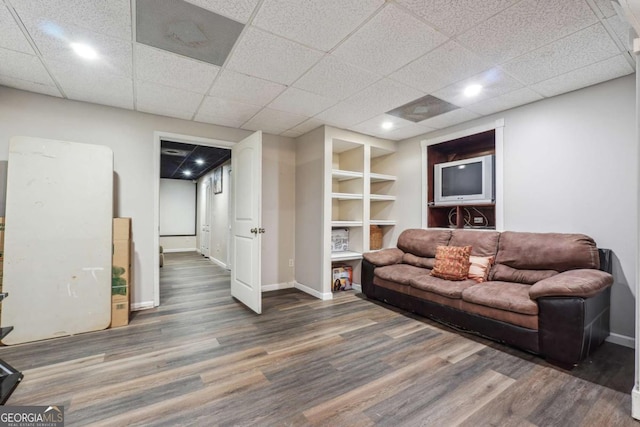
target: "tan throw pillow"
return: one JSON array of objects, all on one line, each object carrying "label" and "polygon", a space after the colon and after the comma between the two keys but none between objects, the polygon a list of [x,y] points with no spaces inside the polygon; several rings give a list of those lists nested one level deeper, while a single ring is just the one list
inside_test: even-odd
[{"label": "tan throw pillow", "polygon": [[494,261],[494,257],[488,257],[470,256],[470,265],[468,274],[468,278],[474,280],[479,283],[485,282],[487,280],[490,268]]},{"label": "tan throw pillow", "polygon": [[470,263],[469,259],[472,246],[457,247],[455,246],[438,246],[436,249],[436,259],[431,274],[433,276],[448,280],[454,280],[458,281],[467,279],[469,270]]}]

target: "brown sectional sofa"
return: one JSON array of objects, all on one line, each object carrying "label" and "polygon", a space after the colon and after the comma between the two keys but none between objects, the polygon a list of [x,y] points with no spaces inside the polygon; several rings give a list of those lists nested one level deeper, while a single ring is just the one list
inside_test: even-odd
[{"label": "brown sectional sofa", "polygon": [[[411,312],[509,344],[542,356],[563,367],[571,367],[583,359],[609,335],[609,312],[610,288],[612,284],[610,251],[597,248],[595,242],[588,236],[580,234],[505,232],[457,229],[411,229],[403,231],[398,239],[397,247],[364,254],[362,277],[362,290],[367,297],[383,301]],[[486,282],[478,283],[470,279],[458,281],[444,280],[429,274],[435,263],[435,254],[437,246],[472,246],[471,256],[493,256],[495,260]]]}]

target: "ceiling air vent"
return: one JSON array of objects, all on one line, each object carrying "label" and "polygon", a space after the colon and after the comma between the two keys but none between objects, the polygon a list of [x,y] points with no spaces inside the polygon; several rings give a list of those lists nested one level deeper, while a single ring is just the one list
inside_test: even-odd
[{"label": "ceiling air vent", "polygon": [[136,0],[136,38],[137,42],[219,66],[222,66],[245,25],[182,0]]},{"label": "ceiling air vent", "polygon": [[404,105],[387,112],[386,114],[392,115],[400,118],[414,122],[420,122],[427,119],[456,109],[461,108],[457,106],[430,95],[428,95],[410,102]]}]

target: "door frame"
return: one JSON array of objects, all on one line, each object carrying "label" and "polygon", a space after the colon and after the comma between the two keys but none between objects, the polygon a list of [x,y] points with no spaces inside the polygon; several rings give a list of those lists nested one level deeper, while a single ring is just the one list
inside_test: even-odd
[{"label": "door frame", "polygon": [[156,307],[160,305],[160,282],[159,259],[159,226],[160,222],[159,218],[160,210],[160,164],[161,142],[164,138],[172,141],[190,144],[207,146],[230,149],[235,145],[235,142],[203,137],[159,131],[154,131],[153,138],[153,149],[154,155],[153,160],[154,186],[153,193],[154,201],[153,205],[154,213],[153,261],[154,269],[154,295],[153,306]]}]

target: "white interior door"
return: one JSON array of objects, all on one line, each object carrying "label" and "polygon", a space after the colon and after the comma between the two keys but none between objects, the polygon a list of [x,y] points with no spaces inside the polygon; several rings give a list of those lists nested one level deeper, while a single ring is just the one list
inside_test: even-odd
[{"label": "white interior door", "polygon": [[201,251],[202,255],[208,258],[210,257],[210,245],[211,239],[210,234],[211,226],[211,187],[210,182],[208,179],[205,183],[205,187],[204,191],[205,195],[204,199],[204,216],[202,219],[202,228]]},{"label": "white interior door", "polygon": [[232,147],[232,167],[233,183],[232,198],[233,202],[232,229],[232,246],[231,295],[257,313],[261,314],[261,236],[264,231],[261,227],[262,144],[262,134],[259,130]]}]

